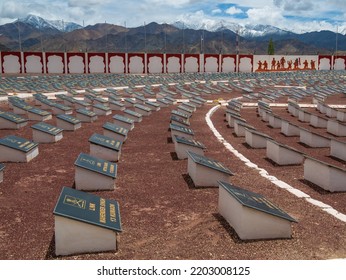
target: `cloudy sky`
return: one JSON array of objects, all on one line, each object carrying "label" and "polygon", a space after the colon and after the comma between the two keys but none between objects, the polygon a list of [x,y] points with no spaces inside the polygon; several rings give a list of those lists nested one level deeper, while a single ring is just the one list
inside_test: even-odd
[{"label": "cloudy sky", "polygon": [[29,14],[39,15],[45,19],[71,21],[83,25],[91,25],[104,22],[120,25],[131,27],[139,26],[154,21],[160,23],[172,23],[177,21],[194,22],[203,22],[210,24],[221,22],[233,22],[243,24],[267,24],[276,26],[283,29],[300,33],[302,32],[319,30],[346,31],[346,0],[237,0],[223,1],[201,0],[172,0],[168,1],[158,0],[40,0],[0,0],[0,24],[12,22],[18,18],[22,18]]}]

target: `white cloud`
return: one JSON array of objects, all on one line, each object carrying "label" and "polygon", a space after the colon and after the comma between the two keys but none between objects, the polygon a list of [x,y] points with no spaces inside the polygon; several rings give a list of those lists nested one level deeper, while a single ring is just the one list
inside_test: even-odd
[{"label": "white cloud", "polygon": [[222,12],[222,10],[220,9],[215,9],[210,12],[214,15],[223,13]]},{"label": "white cloud", "polygon": [[240,14],[244,12],[240,9],[238,8],[237,8],[234,6],[233,6],[229,8],[224,12],[231,15]]},{"label": "white cloud", "polygon": [[267,25],[265,24],[277,26],[282,22],[286,20],[285,19],[282,14],[281,9],[273,7],[266,6],[262,8],[257,8],[249,9],[247,12],[248,17],[247,21],[252,24],[260,24]]}]

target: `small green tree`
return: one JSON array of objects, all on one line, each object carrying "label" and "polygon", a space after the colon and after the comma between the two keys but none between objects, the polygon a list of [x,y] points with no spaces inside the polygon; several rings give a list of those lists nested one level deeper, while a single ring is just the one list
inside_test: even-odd
[{"label": "small green tree", "polygon": [[272,38],[269,40],[268,47],[268,55],[274,55],[275,52],[274,45]]}]

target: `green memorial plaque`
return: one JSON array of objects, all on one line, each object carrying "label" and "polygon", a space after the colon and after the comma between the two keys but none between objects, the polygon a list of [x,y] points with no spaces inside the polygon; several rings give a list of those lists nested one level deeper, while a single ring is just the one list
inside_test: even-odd
[{"label": "green memorial plaque", "polygon": [[292,222],[298,222],[282,210],[269,201],[263,196],[260,194],[256,193],[237,187],[225,182],[219,181],[220,186],[222,187],[231,195],[241,204],[247,207],[255,209],[275,216],[288,220]]},{"label": "green memorial plaque", "polygon": [[5,165],[1,163],[0,164],[0,172],[4,170],[5,169]]},{"label": "green memorial plaque", "polygon": [[160,102],[166,105],[169,105],[171,103],[167,100],[165,99],[167,98],[161,98],[157,99],[157,102]]},{"label": "green memorial plaque", "polygon": [[188,126],[190,125],[189,121],[177,116],[173,115],[171,115],[171,121],[174,121],[182,124]]},{"label": "green memorial plaque", "polygon": [[176,110],[172,110],[171,114],[173,114],[186,119],[189,119],[189,115],[186,114]]},{"label": "green memorial plaque", "polygon": [[142,115],[134,111],[127,109],[123,111],[125,112],[123,113],[126,113],[130,115],[135,117],[140,118],[142,117]]},{"label": "green memorial plaque", "polygon": [[96,97],[93,101],[95,102],[96,101],[104,104],[108,102],[108,101],[100,97]]},{"label": "green memorial plaque", "polygon": [[149,101],[145,101],[145,104],[151,106],[156,107],[156,108],[160,107],[160,105],[154,102]]},{"label": "green memorial plaque", "polygon": [[81,121],[78,119],[70,115],[62,114],[55,116],[59,119],[63,120],[72,124],[79,124]]},{"label": "green memorial plaque", "polygon": [[170,124],[170,128],[171,130],[175,130],[180,132],[192,135],[194,135],[194,133],[192,129],[182,126],[181,126],[174,124]]},{"label": "green memorial plaque", "polygon": [[72,110],[73,109],[65,105],[57,103],[53,103],[52,107],[54,107],[60,109],[64,111]]},{"label": "green memorial plaque", "polygon": [[89,117],[95,117],[96,115],[97,114],[92,111],[82,108],[81,108],[77,110],[76,111],[76,112]]},{"label": "green memorial plaque", "polygon": [[3,145],[8,147],[11,148],[25,152],[28,152],[38,146],[38,143],[35,143],[29,140],[17,136],[11,135],[9,135],[1,139],[0,140],[0,145]]},{"label": "green memorial plaque", "polygon": [[66,187],[63,188],[53,212],[56,215],[72,219],[112,230],[119,232],[122,231],[120,214],[118,201],[105,199],[95,195],[81,191]]},{"label": "green memorial plaque", "polygon": [[134,107],[147,112],[150,112],[152,110],[148,107],[140,104],[135,104]]},{"label": "green memorial plaque", "polygon": [[11,112],[1,111],[0,109],[0,118],[2,118],[15,123],[18,124],[29,121],[27,119],[23,118],[19,115],[15,114]]},{"label": "green memorial plaque", "polygon": [[33,107],[29,109],[28,112],[38,115],[43,116],[47,116],[51,115],[51,113],[38,108]]},{"label": "green memorial plaque", "polygon": [[179,105],[177,108],[187,112],[190,114],[193,114],[194,110],[193,112],[193,109],[190,108],[183,105]]},{"label": "green memorial plaque", "polygon": [[119,100],[115,101],[113,100],[109,100],[109,103],[120,107],[125,107],[125,105]]},{"label": "green memorial plaque", "polygon": [[203,149],[207,148],[202,144],[202,143],[195,140],[184,138],[186,137],[182,137],[180,136],[174,135],[175,137],[176,142],[179,143],[195,147]]},{"label": "green memorial plaque", "polygon": [[121,115],[120,115],[117,114],[113,116],[113,119],[121,121],[129,124],[133,124],[134,122],[135,121],[131,119]]},{"label": "green memorial plaque", "polygon": [[105,175],[109,177],[116,178],[117,172],[117,165],[114,163],[95,157],[88,155],[90,154],[81,153],[75,162],[75,165],[79,167],[87,169],[91,171]]},{"label": "green memorial plaque", "polygon": [[95,104],[94,103],[93,107],[99,109],[103,111],[111,111],[111,108],[107,106],[103,105],[99,103]]},{"label": "green memorial plaque", "polygon": [[39,122],[41,123],[37,123],[31,126],[31,128],[47,133],[54,136],[62,132],[63,130],[63,129],[56,127],[44,122]]},{"label": "green memorial plaque", "polygon": [[187,151],[188,154],[195,163],[200,164],[207,167],[211,168],[230,175],[234,175],[233,174],[227,167],[223,166],[223,164],[213,159],[202,156],[194,153],[190,151]]},{"label": "green memorial plaque", "polygon": [[136,102],[136,101],[130,98],[125,98],[124,101],[126,101],[132,104],[135,104]]},{"label": "green memorial plaque", "polygon": [[121,150],[122,142],[116,140],[110,137],[95,133],[89,138],[89,142],[94,144],[106,147],[113,150],[119,151]]},{"label": "green memorial plaque", "polygon": [[108,122],[106,122],[103,126],[103,128],[116,133],[126,136],[128,134],[128,130],[120,126],[118,126],[112,123]]},{"label": "green memorial plaque", "polygon": [[88,104],[90,103],[80,100],[75,100],[75,104],[76,104],[87,107],[92,105]]}]

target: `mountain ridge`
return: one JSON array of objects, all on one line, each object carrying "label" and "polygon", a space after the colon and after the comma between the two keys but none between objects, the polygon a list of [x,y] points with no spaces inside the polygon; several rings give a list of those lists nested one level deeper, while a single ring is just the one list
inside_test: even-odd
[{"label": "mountain ridge", "polygon": [[342,51],[346,52],[346,36],[342,34],[337,35],[330,31],[311,32],[299,34],[268,25],[250,25],[242,26],[236,23],[222,21],[206,24],[202,22],[196,22],[192,25],[185,22],[178,21],[172,24],[161,24],[154,22],[141,26],[128,28],[123,26],[106,23],[99,23],[84,27],[72,22],[46,20],[37,16],[29,15],[22,19],[0,26],[0,50],[17,50],[21,49],[25,51],[86,51],[107,52],[111,51],[120,52],[138,52],[197,53],[201,52],[208,53],[236,53],[239,49],[239,53],[246,53],[267,54],[268,40],[273,39],[276,47],[275,54],[314,54],[321,53],[330,54],[335,52],[337,38],[338,46],[338,54]]}]

